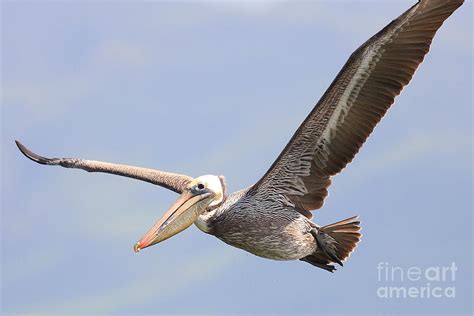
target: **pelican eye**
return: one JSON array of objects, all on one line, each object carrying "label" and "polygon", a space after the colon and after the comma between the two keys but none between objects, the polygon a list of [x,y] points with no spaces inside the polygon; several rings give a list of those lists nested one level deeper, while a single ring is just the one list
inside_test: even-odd
[{"label": "pelican eye", "polygon": [[205,188],[204,184],[200,183],[197,185],[197,187],[199,190],[203,190]]}]

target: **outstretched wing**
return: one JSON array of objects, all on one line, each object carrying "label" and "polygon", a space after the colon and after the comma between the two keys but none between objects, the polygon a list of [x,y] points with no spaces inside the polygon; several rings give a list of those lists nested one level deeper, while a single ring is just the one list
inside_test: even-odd
[{"label": "outstretched wing", "polygon": [[184,175],[165,172],[153,169],[96,161],[71,158],[45,158],[34,153],[28,149],[18,141],[15,141],[20,151],[28,158],[37,163],[45,165],[58,165],[67,168],[71,168],[82,169],[89,172],[100,172],[113,174],[128,177],[158,185],[178,193],[181,193],[183,190],[192,179],[191,177]]},{"label": "outstretched wing", "polygon": [[294,204],[298,211],[310,219],[312,215],[310,211],[321,207],[327,194],[327,188],[330,184],[330,177],[338,173],[351,161],[404,86],[408,84],[418,66],[428,52],[433,37],[442,24],[463,2],[462,0],[421,0],[358,48],[351,56],[323,96],[293,136],[283,151],[264,176],[249,190],[249,194],[265,193],[272,192],[286,198],[288,203]]}]

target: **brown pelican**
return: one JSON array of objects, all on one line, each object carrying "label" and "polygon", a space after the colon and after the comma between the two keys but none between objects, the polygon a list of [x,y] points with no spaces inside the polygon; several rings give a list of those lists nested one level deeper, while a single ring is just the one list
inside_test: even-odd
[{"label": "brown pelican", "polygon": [[202,231],[215,236],[226,243],[262,257],[277,260],[301,260],[331,272],[335,270],[334,263],[342,265],[356,247],[361,237],[358,217],[353,217],[325,226],[317,225],[311,221],[311,211],[322,207],[332,177],[338,173],[351,161],[404,86],[408,84],[418,66],[428,51],[433,37],[444,21],[462,4],[463,0],[421,0],[367,41],[354,52],[322,97],[298,129],[274,163],[259,181],[250,187],[227,195],[224,176],[206,175],[195,178],[156,170],[89,160],[66,158],[46,158],[33,153],[17,141],[18,147],[25,156],[40,164],[82,169],[91,172],[104,172],[137,179],[161,186],[181,194],[179,198],[148,232],[133,246],[136,252],[171,237],[187,228],[193,223]]}]

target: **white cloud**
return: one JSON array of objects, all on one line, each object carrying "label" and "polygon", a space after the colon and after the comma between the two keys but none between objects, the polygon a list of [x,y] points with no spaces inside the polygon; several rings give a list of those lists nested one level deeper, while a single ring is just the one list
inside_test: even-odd
[{"label": "white cloud", "polygon": [[2,283],[7,284],[12,284],[22,279],[40,274],[52,269],[57,266],[63,263],[65,259],[65,255],[58,248],[51,251],[47,251],[40,249],[23,255],[21,259],[13,262],[9,260],[8,264],[3,263]]},{"label": "white cloud", "polygon": [[[117,312],[125,308],[135,306],[153,301],[158,301],[171,297],[182,290],[198,283],[202,280],[207,280],[219,277],[219,271],[235,263],[238,257],[235,251],[224,251],[205,253],[189,260],[170,271],[163,271],[157,264],[150,268],[156,272],[150,273],[145,273],[145,276],[140,277],[127,284],[117,288],[110,288],[102,292],[90,293],[81,297],[71,299],[35,307],[25,311],[25,313],[44,314],[64,314],[70,313],[79,314],[102,313],[110,313]],[[131,274],[130,276],[144,274],[139,271]]]},{"label": "white cloud", "polygon": [[[454,161],[463,156],[468,160],[471,143],[469,136],[457,131],[448,132],[430,131],[408,136],[392,143],[387,143],[385,147],[377,150],[372,150],[370,157],[365,156],[363,160],[357,160],[357,164],[356,169],[349,165],[350,171],[348,174],[351,180],[345,179],[351,186],[355,186],[376,176],[383,176],[388,173],[392,173],[404,167],[408,164],[417,164],[422,165],[424,161],[429,161],[431,156],[442,156],[447,161]],[[447,164],[442,168],[464,168],[467,164],[458,164],[455,165],[451,164]],[[442,146],[442,151],[439,150]]]},{"label": "white cloud", "polygon": [[100,65],[109,64],[116,66],[130,67],[143,66],[150,62],[145,48],[139,43],[133,43],[129,41],[119,40],[108,40],[100,43],[96,50],[93,62]]},{"label": "white cloud", "polygon": [[58,78],[51,78],[40,81],[30,81],[26,79],[23,81],[8,81],[3,83],[3,106],[13,106],[23,108],[29,112],[37,114],[35,117],[49,117],[48,114],[59,113],[75,100],[85,93],[88,88],[87,81],[80,77],[62,77]]},{"label": "white cloud", "polygon": [[221,8],[233,10],[243,13],[261,14],[270,12],[273,9],[281,5],[282,1],[258,0],[228,0],[220,1],[216,0],[207,1],[208,5],[216,6]]}]

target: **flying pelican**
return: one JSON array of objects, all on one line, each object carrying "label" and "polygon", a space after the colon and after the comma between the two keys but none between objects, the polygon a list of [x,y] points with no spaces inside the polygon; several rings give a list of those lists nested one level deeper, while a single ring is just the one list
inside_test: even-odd
[{"label": "flying pelican", "polygon": [[293,136],[271,167],[258,182],[248,188],[227,195],[224,176],[206,175],[196,178],[152,169],[88,160],[69,158],[45,158],[34,153],[17,141],[17,146],[26,157],[40,164],[82,169],[91,172],[103,172],[137,179],[161,186],[182,195],[134,247],[135,252],[163,241],[184,230],[194,223],[201,231],[215,236],[226,243],[261,257],[277,260],[301,260],[331,272],[335,270],[334,263],[342,265],[356,247],[361,237],[359,220],[356,216],[325,226],[321,226],[311,221],[312,211],[322,207],[332,177],[338,173],[351,161],[404,86],[408,84],[414,73],[428,51],[433,37],[444,21],[462,4],[463,0],[421,0],[367,41],[353,53],[335,79]]}]

